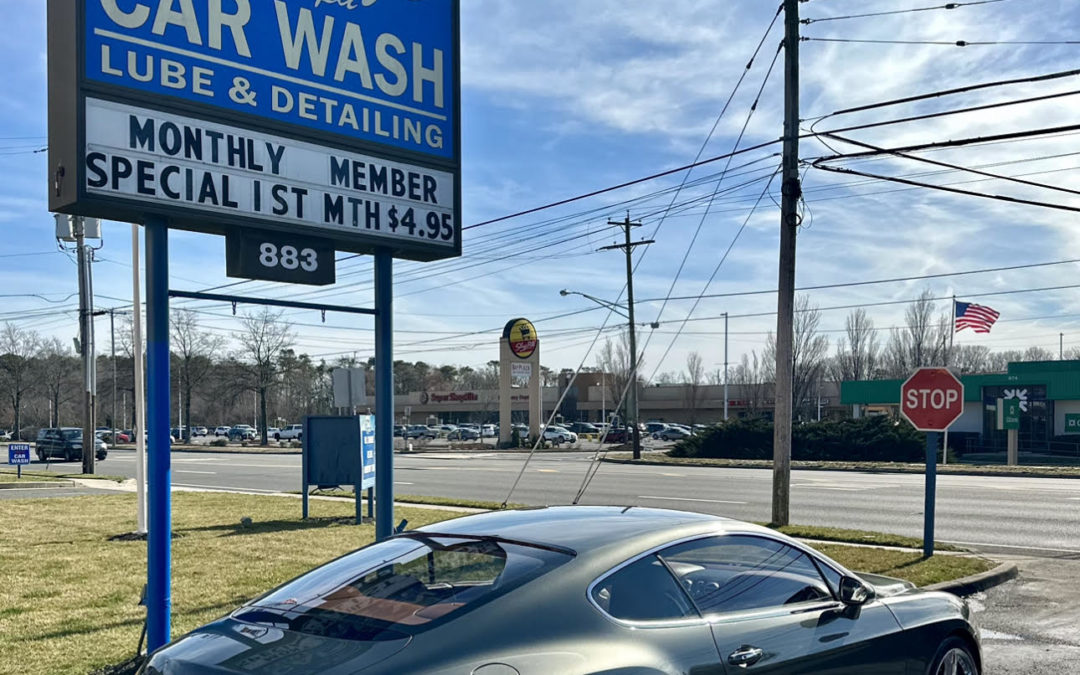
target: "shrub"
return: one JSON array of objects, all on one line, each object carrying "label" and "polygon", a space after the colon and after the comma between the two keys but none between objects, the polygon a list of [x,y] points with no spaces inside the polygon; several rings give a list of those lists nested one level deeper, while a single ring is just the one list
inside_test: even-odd
[{"label": "shrub", "polygon": [[[831,420],[794,425],[792,431],[792,455],[794,460],[821,461],[865,461],[910,462],[921,461],[925,456],[925,436],[906,422],[880,416],[857,419]],[[668,453],[675,457],[722,458],[729,459],[771,459],[773,455],[773,426],[771,422],[761,419],[733,420],[711,428],[703,434],[680,442]]]},{"label": "shrub", "polygon": [[216,438],[208,444],[211,446],[218,447],[225,447],[229,444],[226,438]]}]

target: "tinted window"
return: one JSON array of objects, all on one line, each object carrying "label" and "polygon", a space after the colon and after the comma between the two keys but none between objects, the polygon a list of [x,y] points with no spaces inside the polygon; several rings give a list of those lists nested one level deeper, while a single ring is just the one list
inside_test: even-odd
[{"label": "tinted window", "polygon": [[656,556],[648,556],[625,567],[604,579],[593,588],[592,597],[601,608],[615,618],[638,621],[667,620],[698,616],[691,603],[670,572]]},{"label": "tinted window", "polygon": [[538,548],[495,541],[433,536],[429,537],[397,537],[360,550],[310,572],[256,600],[235,616],[243,620],[273,625],[294,631],[352,640],[387,640],[418,633],[446,618],[457,616],[552,570],[571,559],[571,555]]},{"label": "tinted window", "polygon": [[748,536],[727,536],[699,540],[668,549],[660,554],[673,570],[702,613],[732,612],[773,608],[805,602],[832,599],[832,595],[813,563],[805,554],[783,543],[764,538]]},{"label": "tinted window", "polygon": [[82,436],[82,429],[70,429],[68,430],[63,430],[62,435],[65,440],[81,440]]}]

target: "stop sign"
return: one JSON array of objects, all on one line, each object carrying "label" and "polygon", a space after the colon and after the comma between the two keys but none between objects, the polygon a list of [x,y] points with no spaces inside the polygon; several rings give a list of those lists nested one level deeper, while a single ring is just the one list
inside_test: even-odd
[{"label": "stop sign", "polygon": [[963,413],[964,388],[962,383],[946,368],[920,368],[901,386],[901,413],[907,419],[920,431],[944,431]]}]

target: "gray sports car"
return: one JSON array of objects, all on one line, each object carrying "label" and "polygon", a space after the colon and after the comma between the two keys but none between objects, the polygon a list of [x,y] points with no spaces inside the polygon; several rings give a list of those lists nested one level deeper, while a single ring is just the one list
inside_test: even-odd
[{"label": "gray sports car", "polygon": [[788,537],[747,523],[700,514],[633,507],[555,507],[472,515],[401,533],[332,561],[252,601],[226,617],[190,633],[154,653],[141,672],[149,674],[254,673],[400,675],[728,675],[735,673],[807,673],[897,675],[975,675],[981,671],[980,646],[965,603],[953,595],[920,591],[904,581],[854,573]]}]

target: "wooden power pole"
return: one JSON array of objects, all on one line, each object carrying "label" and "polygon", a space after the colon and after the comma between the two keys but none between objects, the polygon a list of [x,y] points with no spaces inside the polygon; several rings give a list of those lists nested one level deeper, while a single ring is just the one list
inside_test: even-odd
[{"label": "wooden power pole", "polygon": [[782,176],[782,190],[776,352],[774,430],[774,461],[772,507],[772,524],[789,525],[791,452],[793,363],[793,317],[796,259],[797,207],[801,194],[798,158],[799,142],[799,0],[784,0],[785,22],[785,107]]}]

